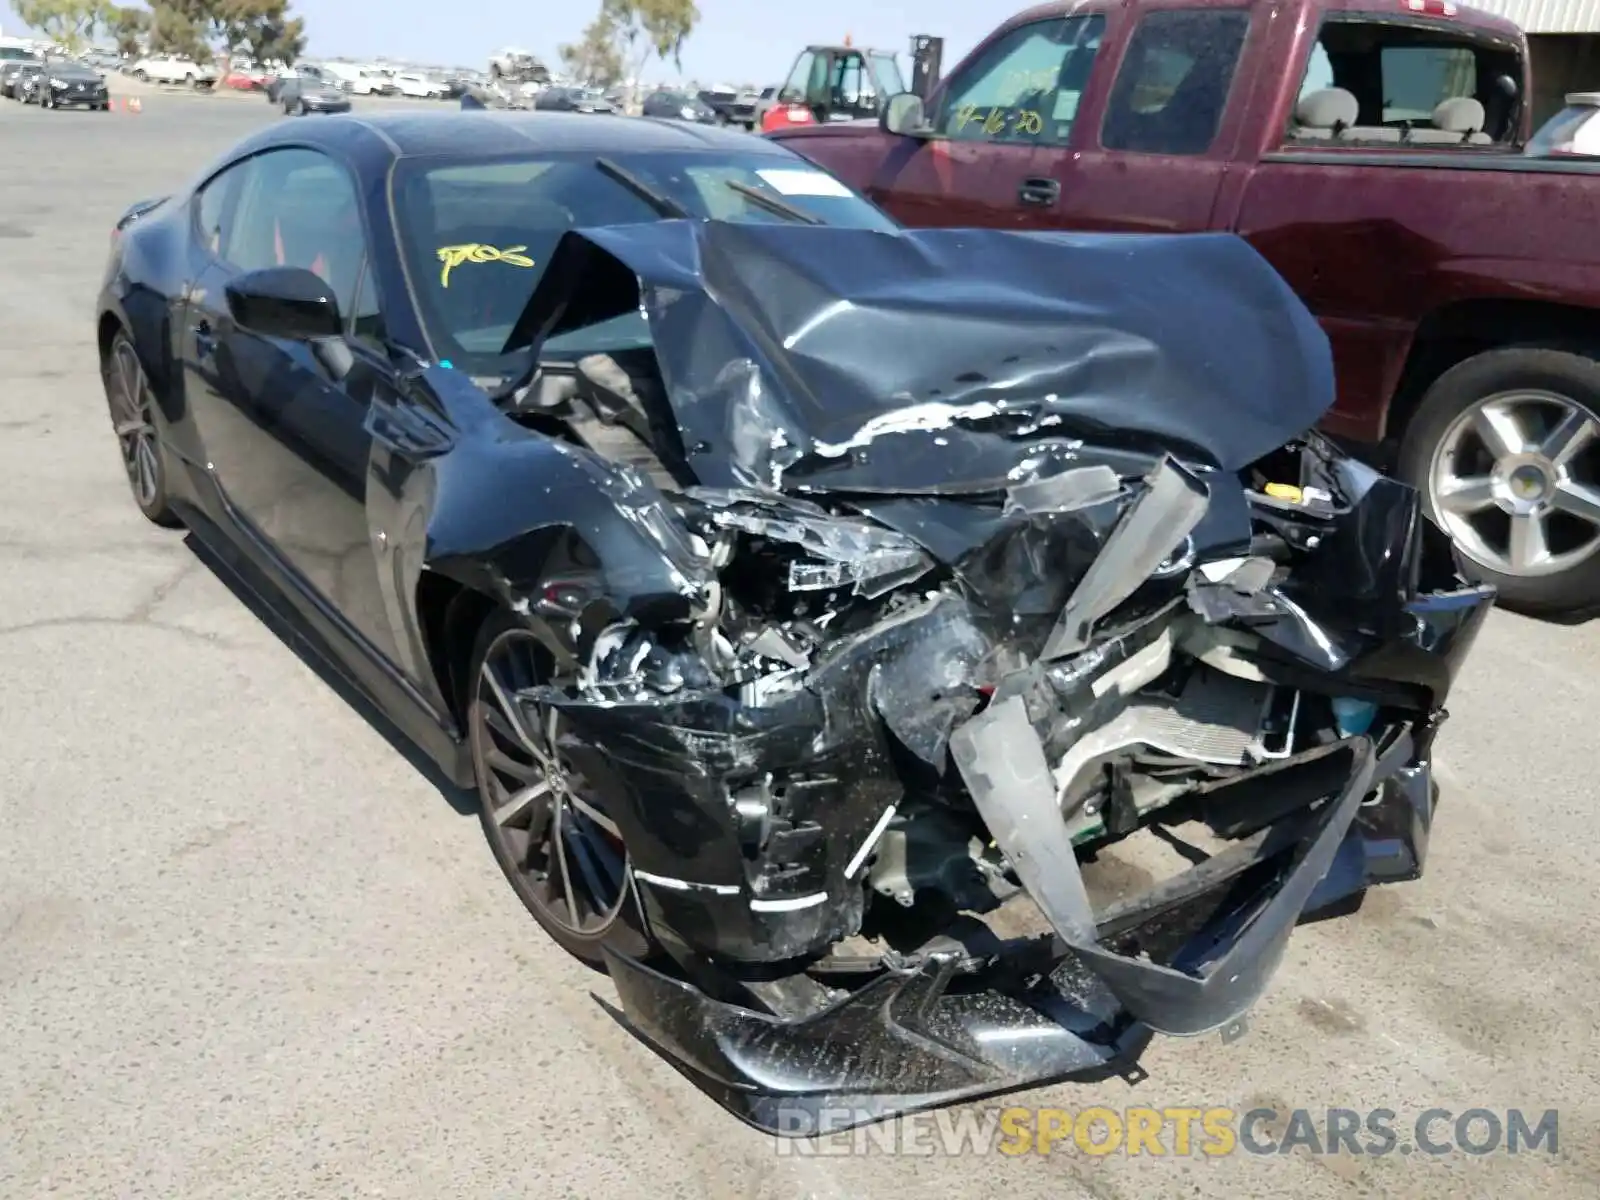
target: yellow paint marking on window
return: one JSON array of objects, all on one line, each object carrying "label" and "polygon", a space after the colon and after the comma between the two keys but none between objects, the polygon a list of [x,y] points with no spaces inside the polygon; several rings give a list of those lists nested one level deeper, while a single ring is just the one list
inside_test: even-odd
[{"label": "yellow paint marking on window", "polygon": [[481,263],[500,262],[519,267],[530,268],[535,266],[534,261],[523,253],[527,249],[526,245],[511,246],[503,249],[484,244],[471,243],[437,248],[437,255],[442,264],[440,279],[442,287],[448,288],[450,274],[454,268],[465,263]]}]

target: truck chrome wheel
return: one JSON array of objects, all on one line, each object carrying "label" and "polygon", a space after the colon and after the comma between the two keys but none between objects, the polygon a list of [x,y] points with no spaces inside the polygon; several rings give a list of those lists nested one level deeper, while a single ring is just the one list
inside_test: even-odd
[{"label": "truck chrome wheel", "polygon": [[1432,509],[1463,555],[1491,570],[1508,576],[1533,577],[1553,575],[1579,565],[1600,549],[1600,418],[1568,397],[1544,390],[1518,390],[1493,394],[1468,407],[1449,425],[1434,451],[1427,482]]}]

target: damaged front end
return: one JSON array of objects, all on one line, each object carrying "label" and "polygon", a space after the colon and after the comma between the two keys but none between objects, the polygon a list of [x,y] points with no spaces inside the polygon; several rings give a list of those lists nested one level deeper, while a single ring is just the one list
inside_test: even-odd
[{"label": "damaged front end", "polygon": [[[608,956],[624,1020],[706,1090],[751,1124],[786,1135],[815,1132],[822,1114],[853,1113],[857,1121],[1064,1078],[1137,1073],[1137,1057],[1153,1032],[1189,1035],[1233,1027],[1264,990],[1294,927],[1305,919],[1351,910],[1368,887],[1421,873],[1437,794],[1428,768],[1443,702],[1494,598],[1454,576],[1448,546],[1409,488],[1362,466],[1313,433],[1291,436],[1264,420],[1237,434],[1209,432],[1203,404],[1123,404],[1124,421],[1092,346],[1114,345],[1122,373],[1141,381],[1186,378],[1159,331],[1115,324],[1109,300],[1083,333],[1093,294],[1047,320],[1015,289],[1009,328],[974,341],[1008,367],[965,380],[942,362],[887,380],[848,324],[823,337],[818,313],[843,304],[861,322],[909,310],[952,331],[999,316],[993,292],[969,289],[944,306],[847,281],[775,286],[800,255],[783,231],[730,248],[701,233],[689,288],[669,232],[650,255],[596,233],[565,255],[605,252],[637,283],[612,309],[641,306],[656,348],[646,368],[625,370],[617,355],[548,368],[512,404],[541,422],[556,413],[594,449],[619,434],[640,454],[618,469],[671,525],[674,554],[695,556],[696,603],[624,618],[603,597],[573,600],[581,670],[570,685],[529,689],[526,699],[558,709],[593,761],[584,762],[627,849],[649,932],[665,953],[651,963]],[[1317,392],[1300,405],[1327,405],[1325,354],[1288,309],[1301,343],[1282,369]],[[541,335],[610,314],[593,296],[539,296]],[[1120,872],[1117,858],[1137,842],[1171,853],[1179,869]],[[827,407],[819,386],[898,401],[871,411]],[[1112,240],[1030,242],[1023,258],[1051,249],[1093,255]],[[766,300],[719,271],[763,268]],[[1240,291],[1275,286],[1242,258]],[[957,252],[934,233],[919,248],[926,258]],[[1306,428],[1305,412],[1285,402],[1289,433]]]}]

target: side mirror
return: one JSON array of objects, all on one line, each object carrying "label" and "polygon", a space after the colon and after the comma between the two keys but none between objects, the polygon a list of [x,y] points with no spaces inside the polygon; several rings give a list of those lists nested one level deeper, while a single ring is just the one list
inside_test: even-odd
[{"label": "side mirror", "polygon": [[883,131],[900,136],[927,137],[932,133],[927,124],[922,98],[915,93],[903,92],[890,97],[882,109],[879,124]]},{"label": "side mirror", "polygon": [[270,267],[249,272],[228,283],[224,289],[230,314],[241,328],[266,337],[303,341],[343,336],[343,323],[332,288],[314,272],[301,267]]}]

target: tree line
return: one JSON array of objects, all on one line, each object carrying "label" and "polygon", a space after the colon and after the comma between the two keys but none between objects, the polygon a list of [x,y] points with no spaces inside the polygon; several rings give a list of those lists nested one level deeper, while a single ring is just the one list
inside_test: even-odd
[{"label": "tree line", "polygon": [[602,0],[600,10],[576,42],[557,48],[566,72],[592,86],[609,87],[627,78],[637,78],[652,56],[678,64],[682,47],[701,17],[694,0]]},{"label": "tree line", "polygon": [[12,0],[12,7],[22,22],[70,50],[79,50],[103,35],[115,41],[119,53],[136,56],[143,53],[175,55],[206,62],[216,53],[245,53],[259,61],[280,60],[290,65],[303,53],[305,42],[304,20],[290,15],[288,0],[151,0],[148,7],[116,4],[111,0]]}]

